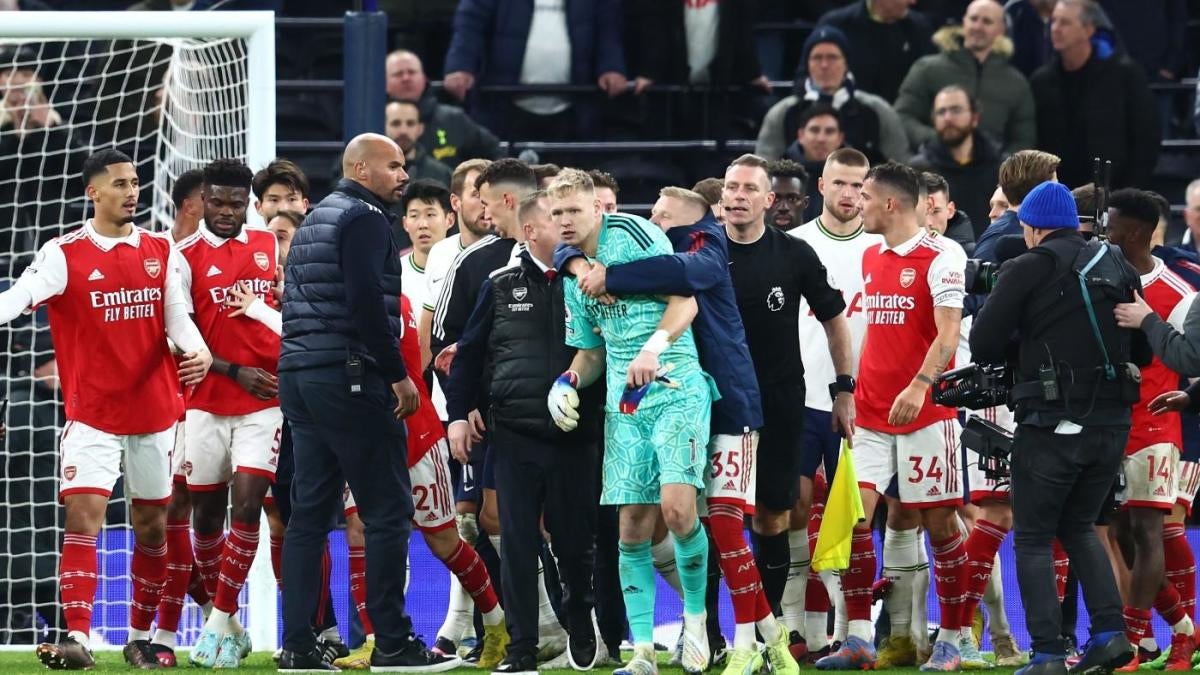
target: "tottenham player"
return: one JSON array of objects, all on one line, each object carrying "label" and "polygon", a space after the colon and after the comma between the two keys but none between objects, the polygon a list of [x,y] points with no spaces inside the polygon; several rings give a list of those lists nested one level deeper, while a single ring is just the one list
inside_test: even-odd
[{"label": "tottenham player", "polygon": [[[247,633],[231,618],[237,611],[237,598],[257,548],[262,502],[277,468],[282,416],[278,405],[276,371],[280,337],[257,322],[228,315],[225,302],[230,289],[245,280],[257,294],[272,300],[277,254],[275,235],[264,229],[246,227],[245,218],[250,202],[252,172],[238,160],[216,160],[205,167],[204,194],[205,218],[197,233],[180,243],[182,285],[188,292],[201,332],[217,354],[214,359],[218,372],[189,395],[185,440],[187,463],[185,471],[194,506],[193,522],[201,574],[216,574],[214,607],[188,660],[203,667],[235,667],[249,650]],[[224,526],[230,490],[233,494],[229,536],[225,537]]]},{"label": "tottenham player", "polygon": [[955,510],[962,501],[957,420],[953,409],[936,406],[929,400],[929,387],[952,361],[958,341],[964,285],[963,276],[965,260],[923,230],[916,211],[921,177],[913,169],[891,162],[869,170],[861,194],[865,230],[883,235],[885,242],[864,252],[863,271],[868,323],[855,398],[859,413],[854,452],[867,521],[856,527],[852,541],[851,568],[842,576],[850,624],[848,638],[839,651],[817,662],[818,668],[834,670],[874,667],[875,651],[871,643],[871,588],[875,567],[875,553],[869,525],[879,496],[894,476],[898,478],[900,500],[904,507],[917,509],[933,544],[942,627],[930,658],[921,670],[958,670],[965,552]]},{"label": "tottenham player", "polygon": [[[808,524],[813,502],[813,479],[822,467],[827,480],[832,479],[837,463],[841,438],[833,423],[830,383],[836,383],[838,371],[827,347],[829,338],[825,325],[818,321],[806,299],[802,299],[799,308],[799,334],[805,384],[805,418],[798,498],[791,514],[788,538],[791,562],[780,605],[782,618],[791,633],[793,654],[800,659],[809,651],[818,652],[827,646],[825,615],[815,616],[809,626],[805,626],[805,608],[810,558]],[[852,379],[841,382],[841,390],[852,389],[851,383],[858,370],[858,360],[866,330],[866,313],[861,270],[863,251],[882,242],[881,236],[864,232],[858,196],[870,165],[866,156],[851,147],[834,150],[826,160],[817,184],[823,199],[822,214],[788,233],[810,244],[830,274],[832,285],[840,291],[845,305],[844,315],[849,327],[851,363],[846,373]],[[836,579],[830,571],[821,575],[836,591]]]},{"label": "tottenham player", "polygon": [[[1121,514],[1110,524],[1120,538],[1122,530],[1135,546],[1124,616],[1128,640],[1135,645],[1150,634],[1150,609],[1153,605],[1174,629],[1170,656],[1164,665],[1171,670],[1190,670],[1192,654],[1195,650],[1192,621],[1182,607],[1177,589],[1165,579],[1163,521],[1175,506],[1182,432],[1178,413],[1153,414],[1148,405],[1154,399],[1177,388],[1180,376],[1156,358],[1141,370],[1141,398],[1133,407],[1133,416],[1124,463],[1125,487]],[[1184,317],[1195,297],[1195,290],[1151,253],[1151,238],[1158,219],[1158,207],[1150,196],[1138,189],[1127,189],[1115,191],[1109,198],[1109,240],[1120,247],[1126,258],[1141,275],[1144,299],[1154,313],[1181,332]],[[1130,664],[1118,670],[1136,670],[1140,656],[1136,653]]]},{"label": "tottenham player", "polygon": [[[696,513],[697,490],[703,487],[708,461],[701,449],[708,438],[712,391],[711,380],[701,369],[689,326],[697,311],[694,299],[671,295],[666,301],[652,296],[632,296],[607,304],[584,296],[573,279],[566,280],[567,344],[579,349],[570,369],[551,388],[548,403],[556,423],[566,431],[577,425],[578,386],[588,386],[607,371],[605,449],[601,503],[620,505],[620,567],[624,598],[634,645],[633,659],[615,672],[621,675],[651,675],[657,672],[652,635],[655,585],[650,542],[659,508],[675,538],[676,557],[684,599],[684,671],[697,674],[708,668],[710,658],[705,625],[705,596],[708,541]],[[608,266],[672,252],[666,236],[651,224],[634,216],[602,213],[587,173],[569,168],[558,175],[550,187],[551,214],[559,226],[563,242]]]},{"label": "tottenham player", "polygon": [[652,222],[663,228],[678,253],[653,257],[608,268],[598,262],[577,270],[579,288],[589,297],[672,294],[690,294],[695,296],[699,311],[694,327],[702,366],[715,377],[721,397],[712,407],[712,433],[707,444],[712,463],[705,477],[707,523],[733,603],[736,623],[734,647],[724,671],[731,675],[760,668],[762,659],[755,641],[756,627],[767,644],[767,657],[775,673],[796,673],[799,667],[787,647],[787,636],[771,611],[758,570],[743,533],[743,516],[755,503],[759,430],[763,425],[758,381],[744,377],[753,365],[729,270],[728,238],[701,195],[679,187],[664,187],[652,211]]},{"label": "tottenham player", "polygon": [[268,224],[279,211],[287,211],[303,215],[307,213],[310,202],[309,196],[310,190],[309,181],[301,169],[293,161],[277,158],[255,174],[252,181],[252,189],[256,199],[254,207],[264,224]]},{"label": "tottenham player", "polygon": [[409,182],[400,203],[400,210],[403,226],[413,243],[412,250],[402,257],[402,284],[407,289],[405,293],[416,305],[417,312],[426,304],[424,294],[428,286],[425,276],[431,249],[445,239],[449,229],[454,223],[455,217],[451,207],[451,192],[439,184],[428,179]]},{"label": "tottenham player", "polygon": [[[60,643],[39,645],[36,655],[51,669],[90,669],[96,664],[89,648],[89,632],[97,580],[96,540],[105,518],[107,500],[124,467],[124,489],[130,500],[135,544],[129,571],[133,586],[126,660],[137,667],[158,667],[149,643],[149,628],[166,579],[165,508],[172,492],[169,462],[175,424],[182,410],[181,384],[201,383],[212,361],[204,340],[187,314],[187,304],[179,278],[179,261],[168,240],[133,226],[140,185],[131,158],[115,150],[101,150],[84,161],[82,179],[96,212],[81,228],[44,244],[35,260],[11,288],[0,295],[0,323],[8,323],[28,309],[47,304],[67,420],[61,440],[60,498],[66,511],[59,584],[68,633]],[[185,354],[178,371],[166,338],[170,338]]]}]

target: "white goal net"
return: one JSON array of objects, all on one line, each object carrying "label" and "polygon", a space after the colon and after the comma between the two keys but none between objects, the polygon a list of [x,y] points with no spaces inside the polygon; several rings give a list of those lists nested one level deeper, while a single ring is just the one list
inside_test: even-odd
[{"label": "white goal net", "polygon": [[[95,150],[114,147],[133,158],[143,186],[136,223],[152,229],[169,228],[173,221],[172,187],[179,174],[221,157],[241,158],[257,169],[272,159],[274,147],[274,31],[271,13],[0,12],[0,289],[9,287],[45,241],[78,227],[89,212],[79,172],[84,159]],[[57,637],[63,623],[56,581],[64,517],[57,501],[58,439],[64,421],[52,345],[44,310],[3,325],[7,438],[0,492],[0,645],[26,645]],[[98,545],[100,576],[93,620],[93,644],[124,645],[131,591],[128,574],[132,543],[127,506],[118,483]],[[275,644],[275,588],[264,551],[243,596],[254,609],[243,616],[259,649]],[[199,610],[189,604],[180,629],[184,645],[194,640],[200,621]]]}]

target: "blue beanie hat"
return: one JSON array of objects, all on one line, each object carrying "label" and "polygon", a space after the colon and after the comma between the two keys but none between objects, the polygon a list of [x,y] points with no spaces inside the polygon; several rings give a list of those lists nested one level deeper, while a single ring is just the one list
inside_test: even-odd
[{"label": "blue beanie hat", "polygon": [[808,58],[811,51],[816,45],[824,43],[831,43],[836,45],[848,61],[849,57],[849,42],[845,34],[839,29],[830,25],[824,25],[816,28],[810,33],[803,46],[800,70],[806,71]]},{"label": "blue beanie hat", "polygon": [[1040,184],[1030,191],[1019,207],[1018,216],[1021,223],[1040,229],[1079,229],[1079,221],[1077,209],[1073,196],[1066,186],[1052,181],[1047,181]]}]

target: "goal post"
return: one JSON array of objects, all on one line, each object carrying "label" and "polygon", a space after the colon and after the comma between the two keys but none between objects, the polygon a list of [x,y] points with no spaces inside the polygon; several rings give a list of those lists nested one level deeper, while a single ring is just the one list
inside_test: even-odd
[{"label": "goal post", "polygon": [[[97,150],[115,146],[133,157],[143,183],[143,198],[134,222],[158,230],[173,224],[172,186],[180,173],[221,157],[241,158],[255,171],[275,158],[275,20],[273,12],[84,12],[0,12],[0,54],[19,54],[13,61],[0,61],[0,289],[8,287],[44,241],[78,226],[88,210],[78,170],[83,157]],[[11,403],[6,420],[8,431],[0,497],[0,646],[24,647],[63,628],[56,584],[57,559],[61,544],[62,514],[56,503],[59,467],[57,445],[63,422],[45,313],[15,321],[1,341],[7,355],[7,374],[0,370],[0,393]],[[128,561],[132,548],[128,511],[114,498],[99,545],[98,586],[93,615],[93,647],[124,644],[130,598]],[[242,597],[243,616],[257,650],[276,647],[278,621],[276,585],[270,562],[270,540],[264,520],[259,549]],[[181,645],[195,640],[200,612],[189,607],[180,626]]]}]

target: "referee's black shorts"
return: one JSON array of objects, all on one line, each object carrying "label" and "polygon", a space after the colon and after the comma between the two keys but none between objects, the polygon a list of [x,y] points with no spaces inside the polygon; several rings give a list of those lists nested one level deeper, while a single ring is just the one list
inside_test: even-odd
[{"label": "referee's black shorts", "polygon": [[805,421],[804,409],[805,395],[805,384],[801,383],[777,385],[761,388],[762,411],[764,423],[760,433],[757,455],[756,505],[770,511],[780,512],[791,510],[798,496],[798,483],[802,470]]}]

